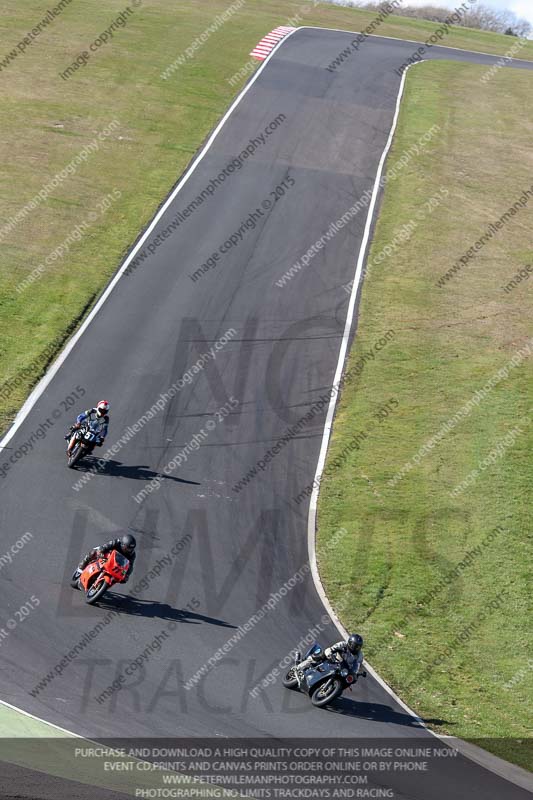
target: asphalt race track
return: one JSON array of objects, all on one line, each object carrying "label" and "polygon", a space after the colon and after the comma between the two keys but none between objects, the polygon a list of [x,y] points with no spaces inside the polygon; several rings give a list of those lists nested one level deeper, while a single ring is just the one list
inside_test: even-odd
[{"label": "asphalt race track", "polygon": [[[371,187],[391,128],[401,79],[395,71],[418,48],[414,43],[373,37],[332,73],[325,68],[352,40],[352,33],[303,28],[283,42],[231,114],[207,152],[142,247],[154,244],[145,260],[123,277],[3,452],[3,463],[49,418],[55,423],[26,456],[16,459],[0,482],[0,525],[9,544],[29,530],[34,536],[2,571],[4,621],[35,597],[40,603],[0,641],[2,699],[37,716],[85,736],[312,737],[407,737],[427,740],[428,733],[370,676],[329,710],[317,711],[303,695],[286,691],[277,680],[253,697],[249,692],[320,622],[322,642],[337,640],[306,566],[308,501],[298,504],[293,499],[313,481],[324,428],[325,409],[288,434],[332,386],[349,300],[343,285],[352,279],[366,219],[363,209],[283,288],[275,283],[304,252]],[[73,472],[65,464],[63,435],[74,414],[104,397],[112,403],[109,447],[200,360],[194,370],[154,418],[145,425],[82,487],[73,486],[92,466],[89,458]],[[82,552],[126,528],[135,532],[140,548],[132,580],[91,609],[67,581]],[[444,764],[428,795],[413,775],[389,776],[403,798],[526,798],[532,795],[460,757]],[[282,120],[256,151],[165,239],[154,240],[244,148],[275,120]],[[187,681],[283,586],[285,594],[191,689]],[[158,636],[161,646],[107,700],[96,700]],[[425,57],[465,60],[490,66],[498,58],[435,47]],[[241,491],[232,489],[283,435],[288,438]],[[85,646],[36,693],[35,687],[87,633]],[[133,498],[156,476],[163,475],[158,488],[138,502]],[[167,476],[163,468],[182,451],[179,466]],[[216,252],[210,268],[194,280],[190,277]],[[67,411],[65,397],[87,393]],[[213,358],[202,357],[229,331]],[[94,627],[113,611],[110,623],[94,635]],[[223,245],[240,229],[236,244]],[[168,556],[178,541],[180,554]],[[142,589],[135,588],[150,573]]]}]

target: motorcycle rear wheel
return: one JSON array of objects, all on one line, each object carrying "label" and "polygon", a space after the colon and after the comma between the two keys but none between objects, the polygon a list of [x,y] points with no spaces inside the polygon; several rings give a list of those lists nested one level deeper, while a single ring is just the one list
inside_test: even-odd
[{"label": "motorcycle rear wheel", "polygon": [[330,684],[326,683],[319,686],[311,695],[311,700],[313,705],[320,708],[329,704],[341,694],[343,690],[342,681],[338,678],[333,678]]},{"label": "motorcycle rear wheel", "polygon": [[296,688],[298,685],[298,681],[295,675],[295,667],[291,667],[282,679],[283,687],[290,689]]},{"label": "motorcycle rear wheel", "polygon": [[85,600],[87,604],[95,604],[103,595],[107,590],[108,584],[103,578],[100,580],[96,580],[89,588],[86,593]]}]

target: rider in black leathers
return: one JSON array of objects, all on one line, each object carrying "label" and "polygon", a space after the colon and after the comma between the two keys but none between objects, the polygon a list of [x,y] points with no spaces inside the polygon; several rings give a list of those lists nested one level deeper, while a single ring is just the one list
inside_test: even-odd
[{"label": "rider in black leathers", "polygon": [[330,661],[337,660],[339,656],[345,661],[351,672],[355,675],[359,673],[364,658],[362,649],[363,643],[363,638],[358,634],[350,634],[346,640],[342,640],[326,648],[318,658],[311,656],[297,664],[297,669],[302,671],[315,664],[320,663],[323,659]]},{"label": "rider in black leathers", "polygon": [[126,534],[121,537],[113,539],[103,545],[98,546],[89,551],[84,557],[77,568],[74,578],[78,577],[86,566],[94,560],[102,555],[106,555],[113,550],[117,550],[129,560],[129,568],[124,583],[127,581],[132,571],[135,562],[136,554],[135,550],[136,546],[136,540],[134,536],[130,534]]}]

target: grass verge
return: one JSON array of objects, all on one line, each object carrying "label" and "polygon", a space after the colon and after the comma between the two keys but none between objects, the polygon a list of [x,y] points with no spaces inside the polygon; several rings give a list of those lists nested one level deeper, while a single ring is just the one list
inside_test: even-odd
[{"label": "grass verge", "polygon": [[[410,72],[389,164],[434,124],[441,133],[387,187],[369,258],[370,267],[362,293],[357,338],[348,363],[349,380],[340,401],[319,502],[318,561],[326,591],[346,627],[365,634],[367,658],[404,700],[439,731],[482,743],[484,747],[531,770],[533,766],[531,709],[533,705],[533,618],[530,515],[533,447],[532,341],[533,198],[516,212],[455,276],[439,287],[438,280],[533,183],[533,153],[530,146],[533,114],[529,100],[533,86],[533,75],[502,70],[485,86],[479,82],[484,68],[444,62],[419,65]],[[381,263],[372,263],[403,227],[411,233]],[[369,431],[356,450],[343,455],[345,442],[365,428]],[[349,532],[332,549],[326,546],[341,526]],[[391,329],[395,333],[381,350],[375,346]]]},{"label": "grass verge", "polygon": [[[60,76],[97,37],[117,20],[127,5],[123,0],[72,2],[24,48],[16,45],[46,16],[49,5],[43,0],[5,0],[2,10],[0,57],[0,83],[3,99],[0,194],[0,431],[5,429],[51,359],[93,303],[123,257],[247,77],[231,78],[243,68],[248,75],[253,68],[248,52],[268,30],[293,18],[293,23],[359,30],[370,24],[374,13],[299,0],[249,0],[219,28],[166,80],[160,76],[228,7],[227,0],[195,0],[177,7],[166,0],[144,0],[116,26],[112,36],[66,81]],[[445,44],[502,54],[513,44],[509,37],[458,28],[446,36]],[[424,41],[436,27],[432,23],[391,16],[377,29],[380,34]],[[75,166],[13,226],[8,222],[71,165]],[[533,42],[520,52],[521,57],[533,59]],[[38,277],[20,291],[20,286],[32,273]]]}]

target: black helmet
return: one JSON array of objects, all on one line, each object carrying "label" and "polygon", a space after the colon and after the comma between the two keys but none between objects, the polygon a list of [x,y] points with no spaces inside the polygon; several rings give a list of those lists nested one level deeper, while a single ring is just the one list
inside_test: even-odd
[{"label": "black helmet", "polygon": [[135,551],[136,545],[136,540],[134,536],[130,534],[125,534],[120,538],[121,549],[127,553],[131,554]]},{"label": "black helmet", "polygon": [[362,648],[363,642],[363,638],[358,634],[351,634],[347,640],[347,647],[350,652],[354,655],[358,655]]}]

